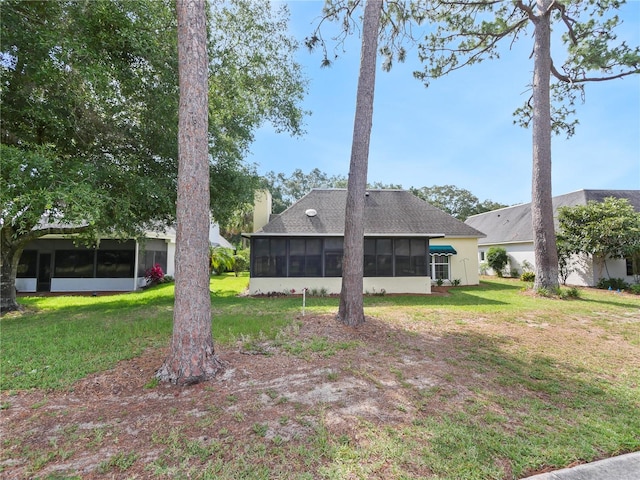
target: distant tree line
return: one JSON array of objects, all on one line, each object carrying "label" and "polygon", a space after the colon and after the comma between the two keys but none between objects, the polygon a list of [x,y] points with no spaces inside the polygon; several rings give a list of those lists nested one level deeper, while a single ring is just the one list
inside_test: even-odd
[{"label": "distant tree line", "polygon": [[[261,188],[269,190],[272,196],[272,213],[280,214],[314,188],[347,188],[347,177],[343,175],[330,175],[314,167],[308,174],[299,169],[295,169],[290,175],[282,173],[269,172],[259,180]],[[465,189],[450,185],[434,186],[428,187],[409,187],[409,191],[439,209],[462,221],[466,220],[469,216],[509,206],[488,199],[480,201],[477,196]],[[234,245],[242,244],[241,234],[252,231],[252,223],[253,205],[247,203],[232,216],[228,222],[221,226],[221,234]],[[403,185],[375,182],[367,184],[369,189],[403,189]]]},{"label": "distant tree line", "polygon": [[[329,175],[315,168],[306,174],[300,169],[296,169],[288,176],[283,173],[277,173],[270,171],[263,179],[264,188],[269,190],[273,198],[273,213],[281,213],[314,188],[347,188],[347,177],[342,175]],[[482,201],[468,190],[451,185],[434,186],[410,187],[409,191],[432,205],[462,221],[466,220],[469,216],[505,207],[506,205],[486,199]],[[368,188],[383,189],[403,189],[402,185],[394,184],[385,184],[381,182],[368,183]]]}]

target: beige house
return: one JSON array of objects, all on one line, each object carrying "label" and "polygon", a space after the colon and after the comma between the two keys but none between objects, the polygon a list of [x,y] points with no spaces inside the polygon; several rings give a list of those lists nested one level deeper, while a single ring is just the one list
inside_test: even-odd
[{"label": "beige house", "polygon": [[[486,255],[490,247],[500,247],[505,249],[509,258],[509,270],[518,276],[527,267],[534,268],[535,264],[531,210],[531,203],[526,203],[488,212],[469,217],[466,221],[467,225],[487,233],[479,242],[478,255],[480,263],[486,262]],[[573,255],[568,262],[567,284],[581,286],[596,286],[601,278],[621,278],[629,283],[635,283],[637,278],[633,275],[631,259],[617,258],[593,258],[588,255]],[[640,190],[581,190],[558,196],[552,198],[556,229],[558,228],[557,211],[558,207],[586,205],[590,202],[600,202],[609,197],[627,199],[636,211],[640,211]]]},{"label": "beige house", "polygon": [[[364,293],[388,293],[429,294],[432,286],[440,281],[445,284],[475,285],[479,283],[477,252],[478,239],[485,235],[404,190],[368,190],[365,203]],[[288,292],[301,292],[303,288],[323,290],[331,294],[339,294],[341,286],[343,243],[346,201],[346,189],[314,189],[280,215],[269,215],[271,202],[268,194],[259,196],[254,217],[254,233],[246,235],[251,242],[250,295]]]}]

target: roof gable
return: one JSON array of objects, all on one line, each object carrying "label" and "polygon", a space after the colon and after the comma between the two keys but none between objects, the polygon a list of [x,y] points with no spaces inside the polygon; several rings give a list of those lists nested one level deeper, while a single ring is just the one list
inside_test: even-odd
[{"label": "roof gable", "polygon": [[[478,243],[484,244],[532,242],[533,238],[531,211],[531,203],[504,208],[472,216],[467,219],[465,223],[487,234],[485,238]],[[635,210],[640,212],[640,190],[580,190],[552,198],[555,218],[558,207],[565,206],[585,205],[590,201],[596,201],[600,202],[609,197],[628,199]],[[558,220],[554,218],[556,229]]]},{"label": "roof gable", "polygon": [[[365,202],[365,216],[364,223],[365,235],[406,235],[480,237],[482,233],[438,209],[407,191],[401,190],[368,190]],[[343,189],[314,189],[262,228],[255,234],[288,235],[331,235],[340,236],[344,235],[344,228],[347,190]],[[316,214],[312,216],[307,215],[307,210],[315,210]]]}]

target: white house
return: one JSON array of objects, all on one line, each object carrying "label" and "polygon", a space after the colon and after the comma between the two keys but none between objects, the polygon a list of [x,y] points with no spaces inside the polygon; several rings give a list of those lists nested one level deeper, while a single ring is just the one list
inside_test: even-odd
[{"label": "white house", "polygon": [[[488,212],[469,217],[466,221],[467,225],[486,233],[485,237],[479,240],[478,258],[480,262],[486,261],[486,254],[489,248],[493,246],[504,248],[508,254],[511,269],[521,274],[525,265],[535,266],[531,212],[531,204],[527,203]],[[618,259],[606,258],[606,267],[603,259],[594,259],[584,255],[571,257],[570,264],[571,272],[567,279],[567,284],[582,286],[595,286],[601,278],[621,278],[630,283],[634,282],[630,259]],[[554,213],[561,206],[585,205],[591,201],[602,202],[606,197],[627,198],[636,211],[640,211],[640,190],[580,190],[570,193],[554,197],[553,202]],[[555,224],[557,230],[558,225],[556,216]]]},{"label": "white house", "polygon": [[[368,190],[365,201],[364,278],[364,292],[422,294],[430,293],[432,283],[440,279],[447,284],[455,282],[464,285],[478,284],[477,243],[482,233],[434,207],[405,190]],[[322,289],[331,294],[338,294],[341,289],[342,261],[347,189],[314,189],[280,215],[268,215],[263,211],[254,215],[254,222],[261,218],[265,224],[254,223],[254,233],[248,235],[251,245],[250,294],[263,294],[295,291],[300,292],[303,288]],[[257,204],[257,208],[270,209],[270,202],[267,195]]]},{"label": "white house", "polygon": [[[16,282],[17,292],[57,292],[132,291],[145,286],[145,272],[157,263],[161,266],[165,274],[173,276],[175,271],[174,267],[176,243],[176,232],[174,228],[167,228],[163,230],[147,232],[145,241],[129,240],[120,240],[104,238],[99,241],[96,249],[74,243],[74,235],[47,235],[31,242],[25,247],[20,260]],[[217,224],[211,223],[209,237],[211,245],[218,245],[233,248],[221,235]]]}]

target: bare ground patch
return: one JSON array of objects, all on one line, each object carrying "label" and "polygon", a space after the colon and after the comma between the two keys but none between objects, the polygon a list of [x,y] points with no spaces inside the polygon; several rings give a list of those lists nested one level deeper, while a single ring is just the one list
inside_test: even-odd
[{"label": "bare ground patch", "polygon": [[[212,382],[184,388],[149,384],[156,370],[162,363],[167,351],[155,348],[132,360],[119,363],[115,369],[80,380],[67,391],[2,393],[1,421],[3,450],[0,460],[2,478],[13,479],[75,475],[83,479],[106,478],[171,478],[171,455],[190,451],[194,473],[209,458],[218,456],[223,465],[249,449],[266,448],[264,455],[250,455],[255,462],[281,462],[281,472],[308,473],[312,479],[323,458],[306,459],[304,452],[313,436],[316,446],[324,430],[355,445],[373,442],[361,434],[360,425],[372,424],[398,431],[422,419],[457,410],[472,401],[481,401],[486,395],[518,398],[519,389],[495,382],[496,372],[469,368],[469,352],[518,351],[520,344],[539,342],[542,335],[549,349],[540,353],[554,356],[568,338],[586,345],[601,334],[597,329],[577,328],[549,331],[544,324],[532,325],[530,318],[521,325],[487,323],[481,318],[461,319],[460,325],[438,330],[403,318],[385,322],[371,317],[358,329],[341,326],[330,315],[300,317],[286,335],[286,341],[258,343],[218,349],[217,353],[229,366]],[[382,462],[370,468],[368,478],[394,478],[398,475]],[[419,461],[406,467],[405,472],[418,477],[430,477],[430,468]],[[507,479],[512,469],[507,459],[496,460]],[[635,351],[627,347],[614,356],[622,361]],[[277,446],[283,454],[267,454]],[[508,418],[515,429],[520,419]],[[491,406],[500,416],[499,407]]]}]

